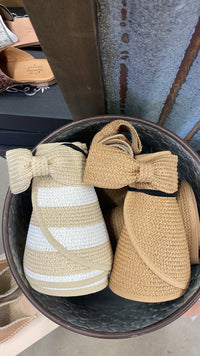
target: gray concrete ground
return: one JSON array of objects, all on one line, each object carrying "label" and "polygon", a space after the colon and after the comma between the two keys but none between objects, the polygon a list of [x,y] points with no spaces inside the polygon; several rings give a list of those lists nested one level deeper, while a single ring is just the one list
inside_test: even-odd
[{"label": "gray concrete ground", "polygon": [[[186,319],[180,318],[168,326],[150,334],[131,339],[119,340],[104,340],[85,337],[68,331],[60,327],[21,353],[21,356],[52,356],[56,355],[63,356],[120,356],[167,356],[171,355],[180,356],[184,356],[188,355],[193,356],[198,356],[200,353],[200,317],[193,321]],[[8,185],[8,178],[5,160],[0,157],[0,211],[2,211],[4,200]],[[0,231],[0,252],[3,252],[2,240]]]}]

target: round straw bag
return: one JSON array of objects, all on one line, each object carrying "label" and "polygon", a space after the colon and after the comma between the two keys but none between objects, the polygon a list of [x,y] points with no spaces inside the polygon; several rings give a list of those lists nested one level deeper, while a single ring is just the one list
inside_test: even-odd
[{"label": "round straw bag", "polygon": [[[14,196],[9,190],[6,198],[3,215],[3,239],[6,255],[13,274],[18,284],[24,293],[39,311],[58,324],[73,331],[89,336],[104,338],[126,338],[147,333],[158,329],[168,324],[182,315],[197,301],[200,295],[200,265],[193,265],[191,281],[188,289],[182,297],[171,301],[159,303],[145,303],[128,300],[115,295],[108,287],[100,292],[79,297],[59,297],[44,295],[32,289],[26,279],[23,270],[23,256],[27,232],[32,208],[29,188],[27,192]],[[129,121],[137,130],[146,153],[159,151],[168,150],[179,157],[178,171],[180,179],[186,179],[192,187],[196,197],[198,206],[200,210],[200,157],[189,145],[170,131],[148,121],[136,118],[115,116],[100,116],[71,123],[57,130],[44,139],[41,143],[54,142],[68,142],[79,141],[89,144],[96,133],[105,125],[112,120],[121,119]]]}]

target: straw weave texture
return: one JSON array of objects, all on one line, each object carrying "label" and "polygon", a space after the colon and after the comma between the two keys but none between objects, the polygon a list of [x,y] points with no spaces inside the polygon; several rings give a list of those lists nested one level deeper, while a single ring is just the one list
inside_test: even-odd
[{"label": "straw weave texture", "polygon": [[[114,215],[118,222],[114,222],[112,228],[120,236],[115,255],[109,286],[117,294],[123,297],[144,302],[160,302],[177,298],[183,294],[188,287],[190,279],[190,260],[186,235],[182,217],[176,198],[173,194],[177,191],[178,185],[177,163],[178,158],[167,151],[135,156],[138,152],[137,147],[141,147],[138,136],[125,121],[117,120],[117,122],[112,122],[102,129],[94,138],[91,145],[84,175],[84,182],[96,185],[99,187],[115,189],[125,186],[136,188],[136,191],[128,191],[125,198],[123,210],[124,226],[119,218],[120,208],[115,210]],[[128,143],[127,138],[120,133],[116,134],[116,128],[122,127],[132,132],[131,137],[132,141]],[[159,196],[140,191],[139,189],[144,189],[152,191],[160,191],[167,194]],[[103,175],[101,167],[104,163]],[[110,138],[106,135],[109,131]]]},{"label": "straw weave texture", "polygon": [[49,295],[66,296],[84,295],[96,292],[106,287],[108,283],[108,275],[112,265],[112,252],[107,231],[94,187],[83,183],[83,175],[86,159],[83,153],[87,153],[86,145],[76,142],[72,144],[81,150],[76,150],[62,143],[48,144],[39,145],[34,158],[28,150],[13,150],[7,153],[7,157],[11,186],[15,193],[26,189],[32,178],[32,200],[33,210],[28,231],[24,255],[24,271],[27,279],[32,287],[38,291]]},{"label": "straw weave texture", "polygon": [[183,180],[179,182],[179,187],[177,199],[178,203],[183,219],[184,226],[188,242],[189,250],[190,254],[191,264],[199,264],[199,256],[200,234],[200,224],[198,211],[196,199],[192,188],[188,182]]}]

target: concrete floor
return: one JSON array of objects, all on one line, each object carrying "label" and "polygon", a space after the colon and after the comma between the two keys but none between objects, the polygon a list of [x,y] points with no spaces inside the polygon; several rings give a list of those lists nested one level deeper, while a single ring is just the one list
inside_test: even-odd
[{"label": "concrete floor", "polygon": [[[168,326],[150,334],[131,339],[119,340],[104,340],[85,337],[68,331],[60,327],[53,332],[30,347],[20,354],[22,356],[53,356],[56,354],[60,356],[122,356],[167,356],[171,355],[180,356],[198,356],[200,353],[200,317],[193,321],[189,319],[180,318]],[[0,213],[2,210],[4,200],[8,185],[8,179],[6,163],[4,159],[0,158]],[[3,252],[2,240],[0,231],[0,252]]]}]

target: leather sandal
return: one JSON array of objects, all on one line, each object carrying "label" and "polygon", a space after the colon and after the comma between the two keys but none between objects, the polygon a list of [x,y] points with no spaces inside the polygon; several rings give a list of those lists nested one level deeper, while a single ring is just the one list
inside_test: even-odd
[{"label": "leather sandal", "polygon": [[18,37],[11,31],[9,29],[6,25],[2,16],[2,10],[1,6],[3,5],[0,5],[0,51],[3,48],[5,48],[14,44],[14,43],[18,41]]},{"label": "leather sandal", "polygon": [[17,86],[24,85],[28,85],[36,87],[44,88],[50,85],[55,83],[55,78],[48,63],[47,59],[36,59],[31,55],[19,49],[8,47],[0,52],[0,93],[10,88]]},{"label": "leather sandal", "polygon": [[10,270],[4,253],[0,257],[0,355],[6,355],[13,356],[17,355],[49,333],[58,327],[58,325],[52,322],[38,311],[28,300],[22,293],[15,281]]},{"label": "leather sandal", "polygon": [[54,330],[59,326],[53,322],[37,311],[34,307],[27,299],[24,295],[22,295],[13,301],[5,303],[0,305],[0,355],[15,356],[17,355],[42,338]]},{"label": "leather sandal", "polygon": [[18,48],[23,47],[39,45],[39,41],[37,37],[34,29],[32,25],[28,16],[19,17],[11,13],[4,5],[0,5],[0,48],[7,46],[13,46]]},{"label": "leather sandal", "polygon": [[24,295],[20,295],[19,297],[14,300],[9,302],[3,303],[0,306],[0,343],[7,340],[8,339],[19,329],[29,322],[39,313],[26,298]]}]

